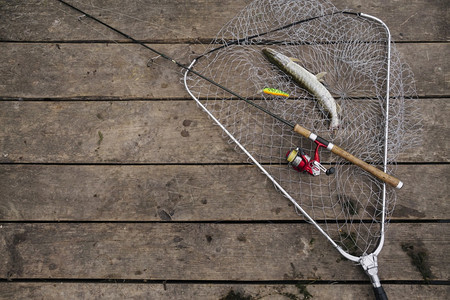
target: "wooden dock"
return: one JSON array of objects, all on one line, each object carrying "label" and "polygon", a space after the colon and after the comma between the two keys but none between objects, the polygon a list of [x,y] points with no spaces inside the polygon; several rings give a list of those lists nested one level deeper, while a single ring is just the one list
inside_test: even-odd
[{"label": "wooden dock", "polygon": [[[373,299],[371,284],[360,267],[344,259],[313,227],[302,220],[283,196],[222,137],[221,131],[190,98],[181,83],[181,72],[160,59],[146,67],[153,55],[97,23],[86,26],[82,16],[54,0],[0,1],[0,299],[312,299]],[[449,2],[444,0],[383,1],[334,0],[336,6],[375,15],[386,22],[401,53],[414,72],[424,128],[421,147],[402,153],[397,170],[404,182],[379,260],[379,276],[390,299],[450,299],[449,155],[450,71]],[[186,63],[196,54],[200,54],[222,26],[250,1],[227,0],[151,1],[92,1],[70,1],[123,31]],[[92,8],[82,2],[103,6]],[[129,21],[128,15],[140,16]]]}]

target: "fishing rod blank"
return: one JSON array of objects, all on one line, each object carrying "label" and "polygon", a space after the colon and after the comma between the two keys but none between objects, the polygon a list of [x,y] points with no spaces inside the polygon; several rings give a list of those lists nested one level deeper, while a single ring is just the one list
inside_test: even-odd
[{"label": "fishing rod blank", "polygon": [[[153,48],[108,24],[78,8],[62,0],[56,0],[61,3],[80,13],[104,26],[128,39],[134,43],[138,44],[147,49],[182,68],[192,73],[232,95],[269,115],[284,124],[288,126],[295,132],[313,141],[317,139],[321,142],[326,145],[328,150],[354,164],[373,175],[380,180],[390,185],[399,189],[403,186],[403,182],[398,179],[367,163],[337,146],[331,143],[309,130],[298,124],[292,123],[268,110],[245,97],[241,96],[235,92],[198,72],[181,63],[161,52]],[[316,18],[312,18],[313,21]]]}]

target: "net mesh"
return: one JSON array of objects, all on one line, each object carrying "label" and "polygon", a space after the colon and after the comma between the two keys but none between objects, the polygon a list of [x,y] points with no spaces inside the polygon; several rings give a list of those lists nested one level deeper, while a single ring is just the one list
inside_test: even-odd
[{"label": "net mesh", "polygon": [[[403,150],[417,144],[416,136],[420,126],[414,107],[415,88],[411,71],[401,60],[399,53],[392,43],[391,48],[389,87],[389,114],[386,108],[386,93],[388,78],[388,35],[386,29],[378,22],[353,14],[342,13],[328,1],[259,0],[251,3],[220,31],[208,50],[195,63],[194,70],[287,120],[299,124],[371,164],[383,166],[385,154],[385,140],[386,117],[389,117],[386,173],[395,175],[396,161]],[[396,199],[395,189],[388,186],[383,191],[383,183],[365,171],[326,150],[320,151],[321,162],[327,167],[334,166],[335,174],[314,176],[300,172],[287,165],[286,154],[296,147],[302,148],[309,156],[313,156],[316,145],[311,141],[293,132],[291,128],[245,102],[234,97],[222,89],[190,73],[187,79],[188,89],[205,106],[288,193],[322,228],[333,240],[349,253],[358,256],[372,252],[378,244],[384,193],[386,201],[385,220],[392,215]],[[314,96],[269,62],[262,52],[262,48],[271,48],[289,57],[298,59],[298,64],[314,74],[325,72],[324,84],[339,104],[339,130],[330,130],[330,117]],[[289,98],[262,93],[264,87],[276,88],[290,94]]]}]

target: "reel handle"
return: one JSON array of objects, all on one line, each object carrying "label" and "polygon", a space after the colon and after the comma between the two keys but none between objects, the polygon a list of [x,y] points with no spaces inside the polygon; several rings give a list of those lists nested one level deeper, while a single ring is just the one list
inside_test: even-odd
[{"label": "reel handle", "polygon": [[294,132],[295,132],[313,141],[318,140],[325,145],[333,153],[358,166],[366,171],[370,173],[382,181],[390,185],[399,189],[403,186],[403,182],[398,179],[367,163],[356,157],[339,147],[327,141],[313,133],[307,129],[297,124],[294,127]]}]

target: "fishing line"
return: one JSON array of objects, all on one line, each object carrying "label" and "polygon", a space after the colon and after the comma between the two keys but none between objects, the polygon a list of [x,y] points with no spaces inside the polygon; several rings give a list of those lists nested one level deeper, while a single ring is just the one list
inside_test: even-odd
[{"label": "fishing line", "polygon": [[[260,38],[269,34],[288,29],[289,28],[295,26],[321,18],[338,14],[346,14],[358,16],[360,13],[353,12],[347,11],[336,11],[333,12],[297,21],[275,29],[261,33],[246,37],[230,41],[225,41],[223,46],[218,47],[210,50],[201,55],[196,58],[197,60],[214,52],[233,45],[241,44],[241,43],[245,44],[249,44],[249,42],[256,38]],[[261,45],[273,45],[275,42],[269,40],[269,41],[260,41],[256,44]],[[299,43],[297,42],[292,45],[298,45]],[[288,43],[282,43],[285,44],[290,44]]]},{"label": "fishing line", "polygon": [[192,73],[201,78],[227,92],[241,100],[242,100],[262,111],[276,119],[282,123],[294,129],[295,126],[296,125],[276,115],[255,103],[243,97],[222,85],[208,78],[194,70],[163,53],[147,45],[143,42],[138,40],[108,24],[86,12],[62,0],[56,0],[63,4],[93,20],[104,26],[128,39],[134,43],[140,45],[148,50],[173,63],[184,70],[188,70]]},{"label": "fishing line", "polygon": [[[101,25],[106,26],[102,22],[91,15],[87,13],[80,9],[76,8],[67,2],[58,0],[60,3],[70,7],[80,14],[70,14],[65,10],[58,7],[55,8],[64,14],[74,18],[78,21],[87,26],[92,30],[102,36],[106,36],[105,34],[88,23],[88,20],[91,20],[101,24]],[[177,74],[180,72],[158,62],[158,58],[164,58],[161,54],[156,54],[158,55],[147,60],[146,67],[158,66],[165,69]],[[109,39],[107,40],[125,50],[131,54],[135,56],[136,55],[135,51],[126,46],[126,44],[120,42],[115,39]],[[143,46],[147,48],[144,42],[136,42],[135,40],[131,40],[133,44],[137,44]],[[88,4],[92,7],[116,13],[112,10],[103,9],[93,4]],[[131,62],[122,56],[119,56],[121,60],[128,64]],[[125,14],[120,14],[133,19],[142,20]],[[115,30],[113,31],[125,37],[129,35],[122,34]],[[85,4],[84,2],[77,1],[75,2]],[[154,53],[156,51],[151,51]]]},{"label": "fishing line", "polygon": [[[147,46],[143,41],[139,41],[120,31],[115,29],[112,29],[115,32],[131,40],[133,44],[137,44],[142,46],[146,49],[158,55],[147,60],[147,67],[151,67],[153,65],[159,66],[169,70],[173,72],[177,73],[179,72],[167,66],[157,62],[157,58],[163,58],[167,61],[174,62],[174,60],[168,56],[164,55],[160,52],[157,51],[152,48]],[[78,21],[83,23],[94,31],[103,36],[105,36],[105,34],[87,23],[89,19],[101,24],[111,29],[112,26],[106,25],[100,20],[99,20],[88,13],[71,5],[64,1],[58,0],[58,1],[67,6],[68,6],[82,15],[72,15],[63,9],[57,8],[61,12],[66,15],[77,18]],[[296,125],[287,121],[259,106],[250,101],[248,102],[262,111],[270,115],[276,119],[292,128]],[[115,40],[110,40],[116,45],[134,55],[135,55],[134,51],[127,47],[122,43]],[[182,68],[190,71],[196,74],[196,72],[180,63],[177,63],[178,66],[183,66]],[[219,84],[211,80],[210,82],[215,85],[227,91],[227,89]],[[246,99],[231,91],[229,92],[234,95],[238,98],[245,101]],[[123,56],[119,56],[124,62],[129,63]],[[208,81],[210,80],[206,79],[200,73],[199,77],[203,78]],[[92,4],[91,6],[101,9],[101,8],[96,6]]]},{"label": "fishing line", "polygon": [[[244,101],[276,119],[282,123],[294,129],[296,124],[286,120],[246,98],[240,95],[235,92],[203,75],[163,53],[147,45],[143,42],[138,40],[118,29],[108,24],[88,13],[62,0],[56,0],[74,10],[104,26],[135,43],[140,45],[148,50],[169,61],[170,61],[179,67],[185,70],[189,70],[190,72],[214,85],[236,97],[239,99]],[[214,49],[198,57],[199,58],[228,46],[238,44],[245,40],[251,40],[257,37],[264,36],[271,33],[286,29],[293,26],[327,16],[339,13],[358,15],[357,13],[343,11],[338,12],[334,12],[330,14],[326,14],[291,23],[273,30],[256,35],[250,36],[246,38],[236,40]],[[93,4],[92,7],[96,7]]]},{"label": "fishing line", "polygon": [[[214,85],[239,99],[244,101],[254,107],[282,123],[290,127],[295,132],[315,142],[318,141],[323,144],[324,144],[327,149],[351,162],[377,177],[377,178],[398,188],[402,188],[403,184],[400,180],[370,165],[358,158],[352,155],[341,148],[333,144],[298,124],[289,121],[283,118],[269,110],[242,96],[222,85],[198,72],[192,68],[181,63],[169,56],[149,46],[143,42],[138,40],[118,29],[108,24],[86,12],[62,0],[56,0],[61,3],[104,26],[135,43],[171,62],[177,66],[194,74],[198,77]],[[315,18],[310,18],[307,20],[315,20],[322,17],[322,16]],[[285,29],[290,27],[290,25],[281,27],[280,28]],[[277,29],[272,31],[268,31],[269,33],[278,31]]]},{"label": "fishing line", "polygon": [[[82,15],[76,14],[71,14],[67,12],[67,10],[62,9],[58,7],[55,8],[60,11],[63,14],[75,19],[79,22],[88,27],[95,32],[102,36],[105,36],[105,33],[102,32],[97,29],[93,26],[88,23],[88,20],[92,20],[85,14],[80,14]],[[108,39],[109,42],[114,44],[124,50],[133,55],[133,56],[136,55],[135,51],[131,50],[130,48],[125,46],[125,44],[121,43],[114,39]],[[123,57],[125,56],[119,56],[119,59],[128,64],[131,62]],[[158,65],[162,67],[163,67],[163,65],[159,65],[154,59],[151,64],[147,64],[148,68],[149,67],[153,64],[154,65]],[[169,70],[174,71],[174,70],[169,69]]]},{"label": "fishing line", "polygon": [[[102,11],[109,12],[115,15],[122,16],[128,19],[138,21],[142,23],[143,25],[147,25],[153,28],[158,29],[161,25],[153,23],[149,20],[146,20],[132,15],[126,14],[120,11],[108,8],[101,7],[97,5],[94,4],[93,1],[85,2],[77,0],[73,2],[83,5],[87,5],[95,9],[101,10]],[[185,35],[184,34],[183,32],[172,28],[168,30],[172,33],[175,33],[180,35],[181,36]],[[195,40],[199,41],[198,39]]]}]

